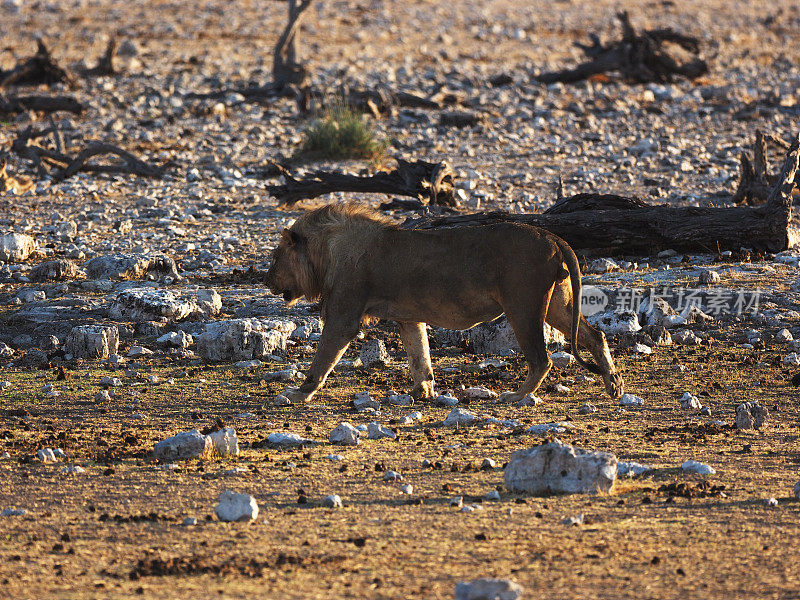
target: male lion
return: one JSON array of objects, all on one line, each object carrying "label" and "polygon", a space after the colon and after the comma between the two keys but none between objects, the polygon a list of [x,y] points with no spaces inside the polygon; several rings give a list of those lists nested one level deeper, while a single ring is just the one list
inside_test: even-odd
[{"label": "male lion", "polygon": [[[398,321],[401,338],[409,358],[415,398],[434,397],[434,382],[425,323],[452,329],[467,329],[505,313],[528,363],[528,376],[517,391],[502,394],[503,401],[516,401],[535,391],[551,368],[542,327],[545,321],[571,337],[572,351],[580,365],[603,376],[608,394],[615,398],[623,394],[623,381],[615,369],[604,335],[590,326],[580,313],[581,281],[578,260],[568,244],[551,233],[532,226],[507,223],[434,230],[403,230],[373,211],[353,205],[329,205],[304,214],[289,228],[283,230],[265,281],[272,293],[281,294],[290,307],[302,297],[320,301],[324,326],[318,348],[303,385],[286,391],[292,401],[305,401],[318,391],[360,328],[363,319],[370,317]],[[590,351],[598,364],[583,360],[576,349],[576,342]]]}]

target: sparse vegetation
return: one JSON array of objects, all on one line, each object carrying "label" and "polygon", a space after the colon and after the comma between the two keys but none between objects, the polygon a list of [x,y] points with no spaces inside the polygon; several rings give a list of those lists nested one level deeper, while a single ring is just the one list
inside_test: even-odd
[{"label": "sparse vegetation", "polygon": [[375,162],[384,155],[388,144],[385,140],[381,140],[366,121],[364,116],[345,103],[337,103],[324,109],[319,117],[315,119],[305,133],[305,140],[298,154],[299,158],[316,159],[365,159]]}]

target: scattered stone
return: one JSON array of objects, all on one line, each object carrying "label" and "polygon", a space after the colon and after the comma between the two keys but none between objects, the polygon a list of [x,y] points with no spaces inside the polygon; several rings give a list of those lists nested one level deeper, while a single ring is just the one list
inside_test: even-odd
[{"label": "scattered stone", "polygon": [[652,348],[646,345],[639,343],[635,343],[632,349],[635,354],[648,355],[652,353]]},{"label": "scattered stone", "polygon": [[332,430],[329,436],[329,441],[334,444],[347,445],[357,445],[359,442],[359,432],[354,426],[347,422],[342,422]]},{"label": "scattered stone", "polygon": [[711,285],[720,283],[721,279],[719,273],[713,270],[705,269],[700,272],[698,283],[701,285]]},{"label": "scattered stone", "polygon": [[340,496],[335,494],[326,496],[322,499],[322,506],[328,508],[342,508],[343,505]]},{"label": "scattered stone", "polygon": [[143,279],[147,274],[158,275],[164,277],[169,276],[175,278],[179,277],[176,265],[173,259],[163,254],[112,254],[98,256],[84,263],[82,267],[86,272],[88,278],[104,280],[115,279]]},{"label": "scattered stone", "polygon": [[257,367],[263,365],[262,361],[255,359],[245,360],[236,362],[233,366],[236,368],[244,369]]},{"label": "scattered stone", "polygon": [[449,504],[451,507],[460,508],[463,506],[463,496],[456,496],[450,500]]},{"label": "scattered stone", "polygon": [[436,397],[434,401],[434,405],[440,407],[452,407],[459,404],[459,400],[453,396],[448,393],[444,393]]},{"label": "scattered stone", "polygon": [[590,403],[585,403],[578,407],[578,414],[589,414],[597,412],[597,407]]},{"label": "scattered stone", "polygon": [[383,439],[387,438],[392,440],[396,438],[396,434],[391,430],[387,428],[382,426],[378,423],[373,421],[369,423],[367,431],[368,435],[368,439],[376,440]]},{"label": "scattered stone", "polygon": [[502,579],[485,578],[476,580],[471,582],[458,582],[455,589],[455,600],[517,600],[522,598],[524,589],[512,580]]},{"label": "scattered stone", "polygon": [[213,317],[218,314],[222,307],[221,296],[214,290],[199,289],[178,294],[170,291],[148,288],[132,288],[118,293],[114,298],[109,309],[109,313],[112,318],[135,321],[157,321],[161,319],[165,319],[170,322],[190,319],[195,320]]},{"label": "scattered stone", "polygon": [[534,425],[526,429],[526,433],[537,435],[545,436],[556,433],[565,433],[567,429],[572,427],[571,425],[565,422],[558,422],[556,423],[547,423]]},{"label": "scattered stone", "polygon": [[679,401],[680,405],[683,410],[700,409],[702,408],[702,404],[697,397],[688,392],[685,392]]},{"label": "scattered stone", "polygon": [[528,394],[523,398],[516,403],[516,406],[521,407],[535,407],[543,402],[541,398]]},{"label": "scattered stone", "polygon": [[478,363],[478,369],[484,370],[490,368],[495,368],[500,369],[511,365],[506,361],[502,361],[498,359],[492,358],[488,358]]},{"label": "scattered stone", "polygon": [[690,473],[695,473],[701,475],[711,475],[716,473],[715,469],[714,469],[709,465],[701,463],[692,459],[691,459],[684,462],[681,467],[685,472]]},{"label": "scattered stone", "polygon": [[621,270],[620,267],[614,260],[607,258],[598,258],[591,261],[588,265],[585,273],[592,274],[603,274]]},{"label": "scattered stone", "polygon": [[465,409],[456,407],[452,409],[452,411],[448,414],[443,423],[445,427],[464,426],[472,425],[480,419],[476,415]]},{"label": "scattered stone", "polygon": [[500,501],[501,497],[499,492],[497,490],[493,490],[486,494],[485,499],[489,501]]},{"label": "scattered stone", "polygon": [[471,400],[481,400],[497,398],[498,394],[484,387],[478,386],[467,388],[463,391],[464,397]]},{"label": "scattered stone", "polygon": [[77,268],[73,262],[65,259],[56,259],[58,260],[49,261],[39,264],[31,270],[28,276],[31,282],[58,281],[73,279],[77,276]]},{"label": "scattered stone", "polygon": [[209,437],[202,434],[196,429],[180,433],[159,442],[154,446],[153,455],[154,459],[163,462],[173,462],[179,460],[186,460],[203,457],[212,452],[214,447],[214,443]]},{"label": "scattered stone", "polygon": [[546,444],[529,449],[514,452],[505,470],[505,486],[512,492],[525,492],[533,494],[610,492],[616,476],[617,458],[611,453],[587,451],[555,440]]},{"label": "scattered stone", "polygon": [[383,477],[383,481],[400,481],[404,478],[400,473],[392,470],[387,470]]},{"label": "scattered stone", "polygon": [[629,333],[634,333],[642,329],[638,319],[636,313],[631,310],[621,310],[619,311],[609,311],[596,313],[587,317],[589,323],[609,335],[615,335]]},{"label": "scattered stone", "polygon": [[386,366],[390,360],[390,357],[383,340],[376,339],[372,339],[365,342],[362,346],[359,358],[365,368],[374,368]]},{"label": "scattered stone", "polygon": [[207,437],[211,439],[214,453],[219,456],[238,456],[239,452],[238,437],[235,429],[231,427],[223,428],[211,433]]},{"label": "scattered stone", "polygon": [[356,410],[360,412],[365,412],[368,408],[375,411],[380,410],[380,402],[372,398],[367,391],[363,391],[356,394],[353,400],[353,405]]},{"label": "scattered stone", "polygon": [[182,526],[186,527],[198,525],[197,524],[198,521],[196,517],[186,517],[182,522]]},{"label": "scattered stone", "polygon": [[484,458],[480,466],[481,470],[490,470],[496,468],[496,463],[493,459],[489,458]]},{"label": "scattered stone", "polygon": [[626,393],[621,397],[619,402],[620,406],[633,407],[638,407],[644,405],[644,399],[633,394]]},{"label": "scattered stone", "polygon": [[410,484],[403,484],[401,487],[401,491],[403,494],[410,495],[413,493],[413,486]]},{"label": "scattered stone", "polygon": [[255,520],[260,512],[256,500],[252,495],[236,493],[230,490],[225,490],[219,497],[218,504],[215,508],[215,512],[220,521],[231,522],[246,522]]},{"label": "scattered stone", "polygon": [[66,466],[62,468],[60,472],[63,474],[82,474],[86,472],[84,468],[75,464],[74,466]]},{"label": "scattered stone", "polygon": [[210,361],[234,361],[261,358],[286,349],[286,343],[291,333],[295,328],[295,324],[290,321],[250,319],[234,319],[207,323],[205,332],[196,337],[196,348],[201,357]]},{"label": "scattered stone", "polygon": [[289,368],[278,371],[268,372],[261,377],[265,382],[277,381],[286,383],[295,381],[301,379],[303,374],[294,368]]},{"label": "scattered stone", "polygon": [[769,412],[767,408],[760,405],[757,401],[741,403],[737,408],[735,422],[737,429],[761,429],[769,419]]},{"label": "scattered stone", "polygon": [[792,366],[800,366],[800,356],[797,352],[793,352],[783,357],[782,364]]},{"label": "scattered stone", "polygon": [[414,404],[414,400],[412,396],[407,394],[392,394],[387,397],[387,401],[391,404],[395,406],[411,406]]},{"label": "scattered stone", "polygon": [[127,354],[127,358],[139,358],[145,356],[153,355],[153,351],[143,346],[137,345],[133,345],[129,350]]},{"label": "scattered stone", "polygon": [[800,500],[800,481],[798,481],[795,485],[793,489],[794,494],[796,499]]},{"label": "scattered stone", "polygon": [[771,498],[767,498],[764,500],[764,504],[769,507],[777,507],[779,503],[777,499],[773,497],[769,497]]},{"label": "scattered stone", "polygon": [[554,366],[558,368],[565,368],[576,362],[575,357],[571,354],[567,352],[560,351],[552,353],[550,356]]},{"label": "scattered stone", "polygon": [[789,330],[784,328],[777,333],[775,337],[776,341],[783,342],[790,342],[794,340],[793,336]]},{"label": "scattered stone", "polygon": [[267,443],[278,446],[295,446],[302,445],[310,440],[303,438],[297,434],[281,432],[274,432],[276,433],[269,434],[267,438]]},{"label": "scattered stone", "polygon": [[172,331],[174,332],[169,332],[161,336],[157,339],[157,343],[162,346],[186,349],[190,347],[194,342],[193,337],[190,335],[182,331]]},{"label": "scattered stone", "polygon": [[79,325],[72,329],[65,343],[65,353],[70,354],[76,358],[107,358],[111,355],[117,353],[119,346],[119,332],[116,325]]},{"label": "scattered stone", "polygon": [[57,457],[54,450],[50,448],[44,448],[37,451],[37,457],[41,462],[46,463],[57,462]]},{"label": "scattered stone", "polygon": [[14,233],[10,233],[5,235],[0,235],[0,261],[7,262],[18,262],[26,260],[29,256],[37,250],[37,241],[31,236],[26,234]]},{"label": "scattered stone", "polygon": [[617,477],[627,477],[632,478],[640,475],[648,471],[652,470],[652,467],[631,461],[623,461],[617,463]]}]

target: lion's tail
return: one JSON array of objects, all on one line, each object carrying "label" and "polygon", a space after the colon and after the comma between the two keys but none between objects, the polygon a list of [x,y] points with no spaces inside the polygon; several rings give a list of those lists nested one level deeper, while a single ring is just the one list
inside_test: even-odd
[{"label": "lion's tail", "polygon": [[602,371],[596,363],[584,360],[580,355],[577,343],[580,314],[580,308],[582,292],[582,286],[580,268],[577,257],[571,247],[564,240],[557,238],[557,244],[561,252],[564,263],[566,263],[571,281],[572,291],[572,311],[571,334],[571,350],[576,359],[579,364],[591,372],[596,374],[601,375]]}]

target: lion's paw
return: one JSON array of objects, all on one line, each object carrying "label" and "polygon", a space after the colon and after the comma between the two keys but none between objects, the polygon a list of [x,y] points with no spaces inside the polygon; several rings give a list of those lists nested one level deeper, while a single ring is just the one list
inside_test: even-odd
[{"label": "lion's paw", "polygon": [[523,396],[517,392],[504,392],[500,394],[498,401],[504,403],[508,403],[517,402],[522,399]]},{"label": "lion's paw", "polygon": [[618,398],[622,396],[624,392],[624,379],[617,373],[613,373],[606,377],[606,388],[608,395],[612,398]]},{"label": "lion's paw", "polygon": [[292,387],[288,387],[280,394],[288,398],[292,403],[299,402],[305,402],[309,400],[313,394],[309,393],[303,392],[298,388]]}]

